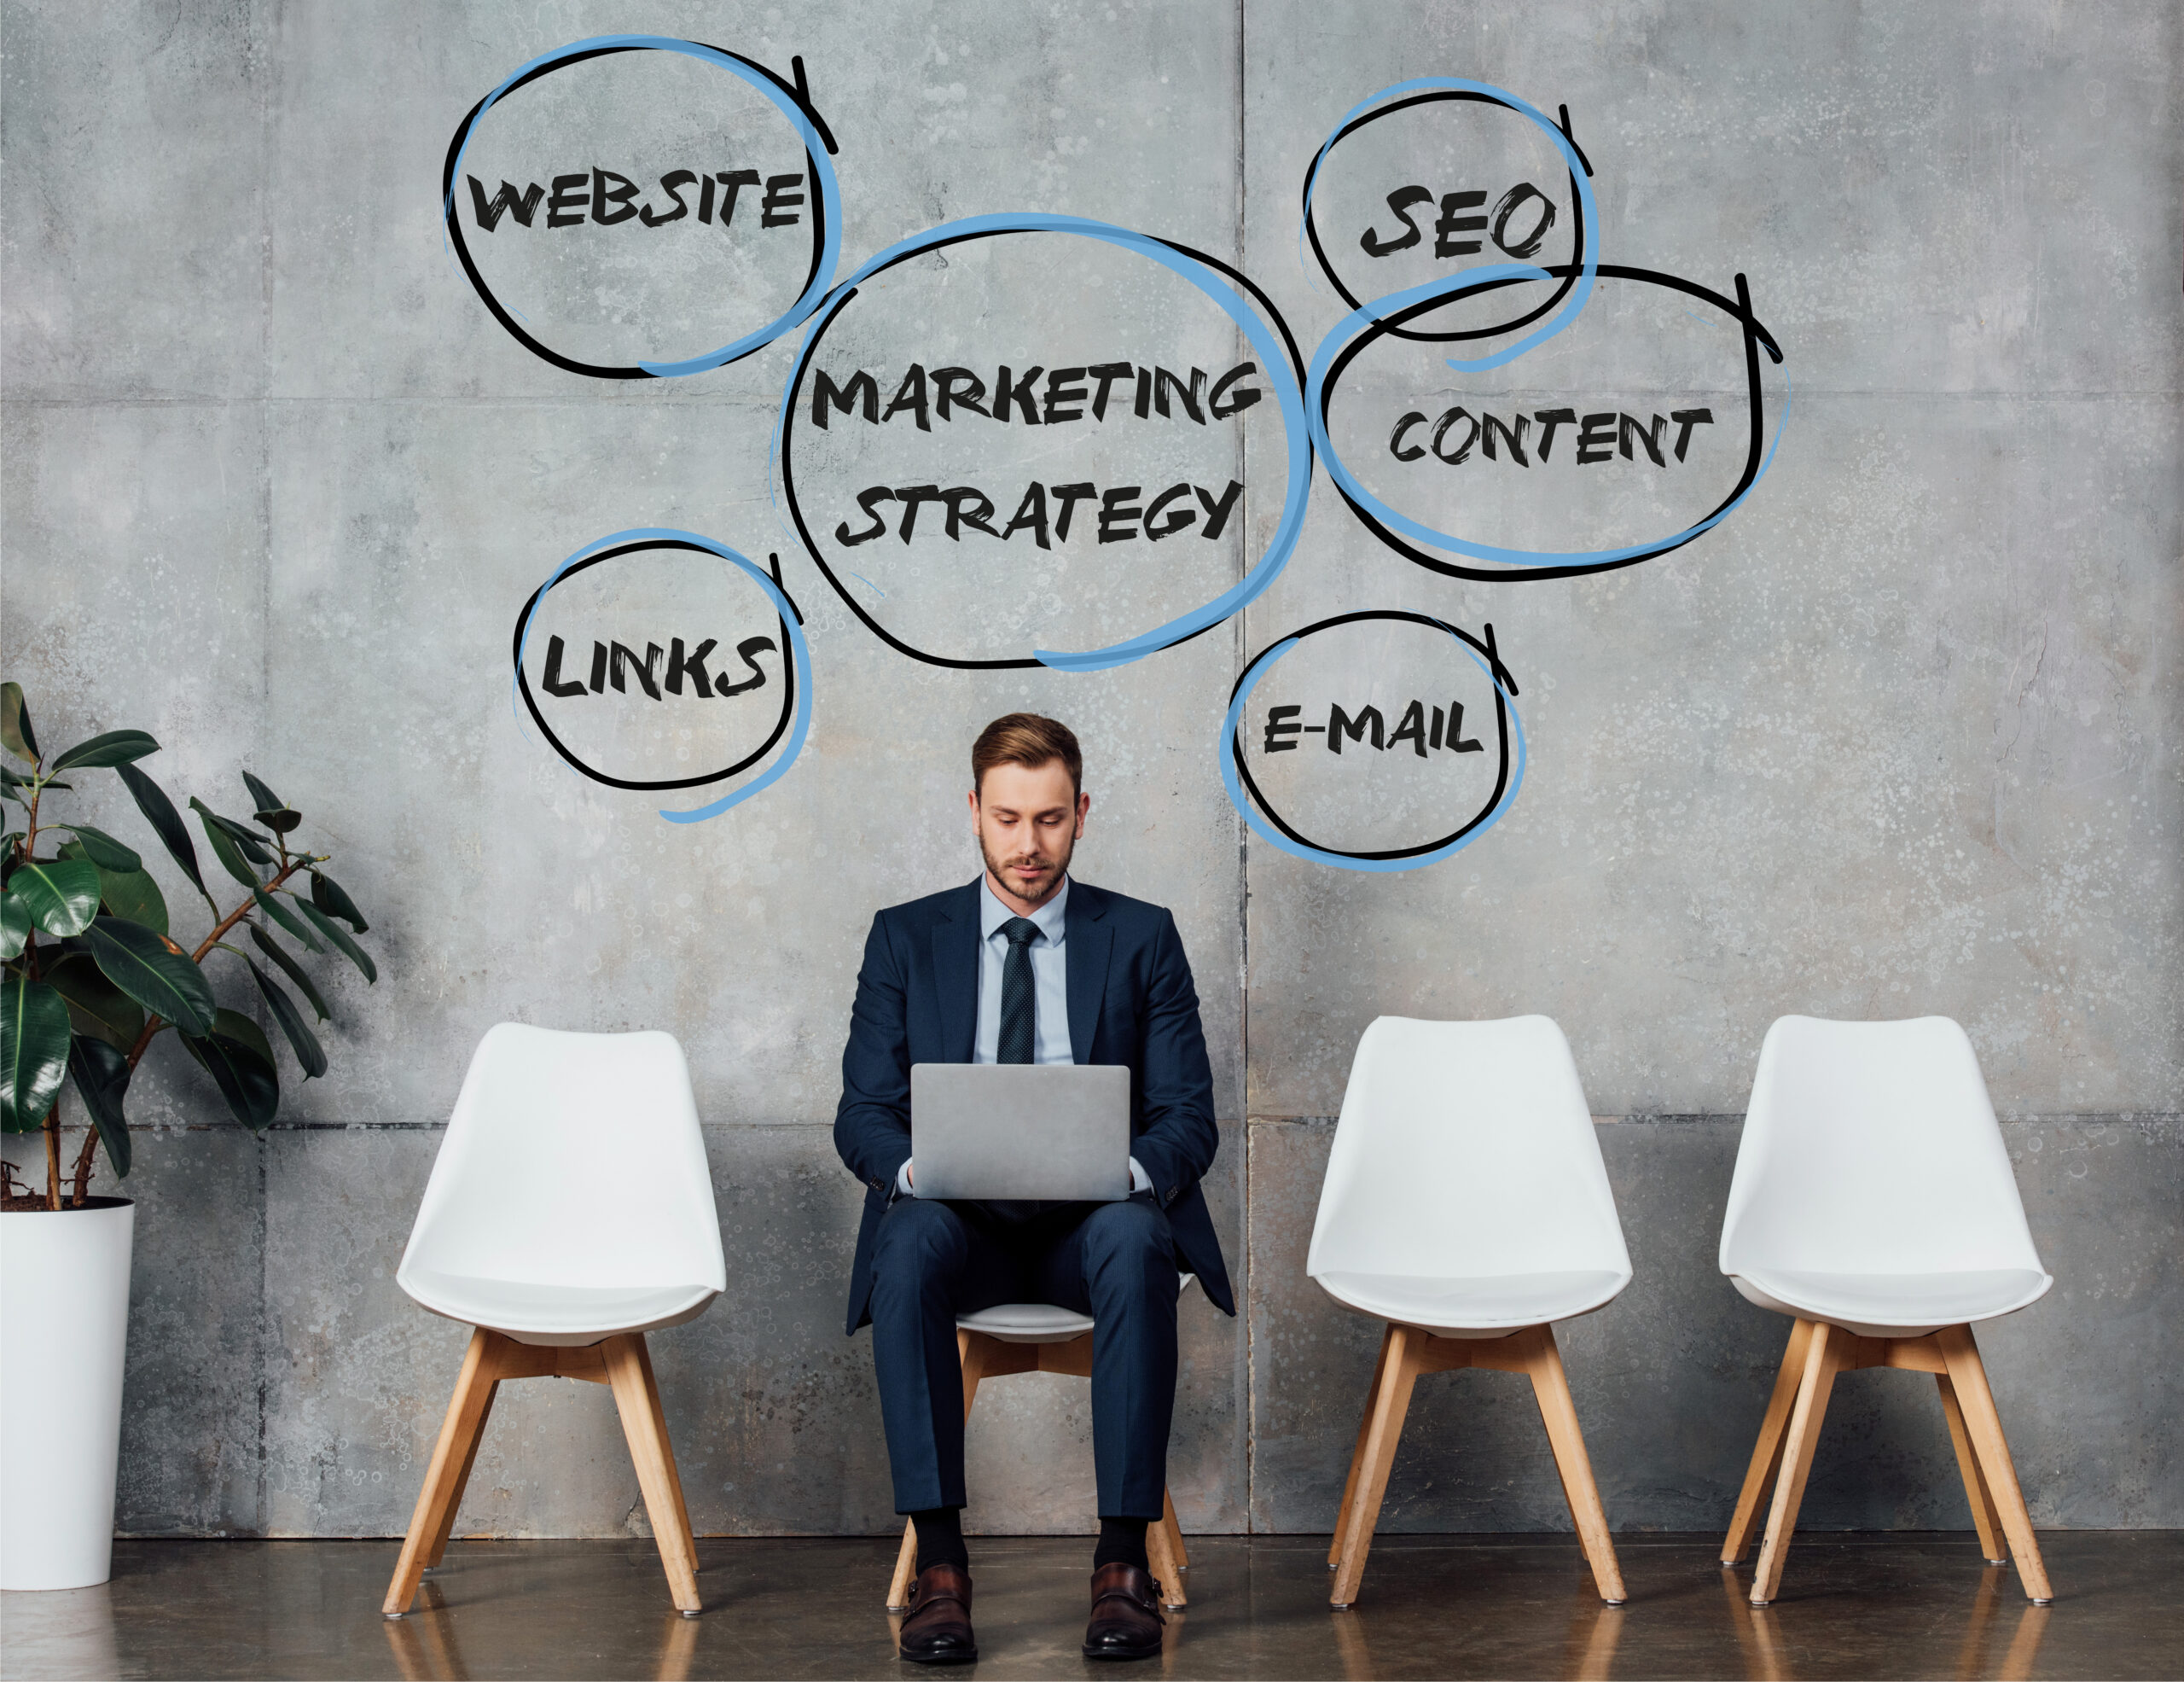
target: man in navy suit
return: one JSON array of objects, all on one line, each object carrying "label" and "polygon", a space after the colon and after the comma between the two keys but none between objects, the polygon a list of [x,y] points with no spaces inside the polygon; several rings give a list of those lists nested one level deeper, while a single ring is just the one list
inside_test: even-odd
[{"label": "man in navy suit", "polygon": [[[867,1186],[848,1306],[849,1332],[869,1322],[897,1510],[915,1519],[918,1575],[900,1637],[902,1658],[956,1663],[976,1658],[961,1510],[966,1500],[957,1315],[1011,1301],[1046,1301],[1094,1318],[1092,1399],[1100,1522],[1085,1656],[1131,1658],[1159,1652],[1162,1617],[1145,1547],[1146,1526],[1161,1517],[1176,1376],[1179,1272],[1194,1272],[1217,1307],[1234,1313],[1226,1270],[1199,1184],[1218,1149],[1210,1070],[1192,975],[1170,912],[1072,879],[1067,868],[1089,809],[1077,738],[1057,721],[1020,713],[994,720],[973,745],[969,809],[985,868],[980,881],[878,912],[865,945],[834,1135],[842,1160]],[[916,1195],[908,1105],[913,1063],[975,1062],[1122,1064],[1131,1068],[1131,1196],[1127,1202],[1025,1203],[921,1201]]]}]

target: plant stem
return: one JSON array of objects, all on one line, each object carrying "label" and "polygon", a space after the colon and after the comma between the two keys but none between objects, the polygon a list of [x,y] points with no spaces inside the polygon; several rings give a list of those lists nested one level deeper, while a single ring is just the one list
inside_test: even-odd
[{"label": "plant stem", "polygon": [[84,1206],[93,1167],[94,1158],[101,1137],[95,1119],[87,1121],[87,1138],[71,1171],[73,1184],[72,1206],[79,1208]]},{"label": "plant stem", "polygon": [[[87,1136],[73,1168],[75,1206],[81,1208],[101,1138],[95,1121],[87,1125]],[[256,903],[254,896],[242,900],[233,911],[220,919],[204,941],[189,956],[199,965]],[[127,1068],[134,1072],[155,1035],[167,1022],[154,1012],[148,1016],[144,1027],[127,1057]],[[280,887],[295,870],[307,865],[307,854],[287,863],[264,887],[269,892]],[[57,1133],[49,1142],[52,1207],[58,1208]],[[207,894],[207,902],[218,917],[218,906]],[[181,949],[170,940],[169,946],[179,954]]]},{"label": "plant stem", "polygon": [[[254,897],[241,901],[235,909],[219,922],[191,956],[193,961],[201,965],[205,958],[228,931],[250,911],[256,903]],[[269,893],[281,886],[296,870],[302,868],[304,861],[299,858],[284,865],[263,888]]]},{"label": "plant stem", "polygon": [[48,1208],[53,1212],[61,1209],[58,1104],[57,1098],[44,1122],[48,1168]]}]

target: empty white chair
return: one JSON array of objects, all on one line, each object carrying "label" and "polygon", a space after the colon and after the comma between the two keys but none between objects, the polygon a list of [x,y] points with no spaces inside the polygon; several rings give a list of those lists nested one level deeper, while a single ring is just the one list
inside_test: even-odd
[{"label": "empty white chair", "polygon": [[1471,1366],[1530,1376],[1576,1525],[1602,1599],[1619,1605],[1625,1592],[1550,1323],[1602,1307],[1629,1283],[1632,1272],[1592,1121],[1566,1039],[1550,1018],[1536,1015],[1499,1021],[1443,1022],[1381,1016],[1361,1037],[1329,1161],[1307,1263],[1308,1274],[1345,1308],[1388,1322],[1330,1550],[1335,1607],[1355,1600],[1415,1378],[1420,1373]]},{"label": "empty white chair", "polygon": [[396,1278],[421,1306],[475,1329],[382,1610],[390,1618],[408,1611],[424,1570],[440,1563],[499,1382],[555,1375],[611,1385],[676,1603],[687,1617],[699,1614],[694,1546],[644,1334],[694,1319],[726,1286],[725,1270],[711,1178],[683,1054],[675,1038],[661,1031],[594,1035],[502,1022],[488,1031],[472,1057]]},{"label": "empty white chair", "polygon": [[2051,1592],[1969,1323],[2012,1312],[2039,1299],[2053,1284],[2038,1258],[1975,1054],[1961,1027],[1944,1016],[1890,1021],[1837,1021],[1790,1015],[1774,1022],[1763,1045],[1724,1219],[1718,1264],[1743,1296],[1795,1322],[1722,1556],[1726,1566],[1742,1557],[1769,1482],[1774,1496],[1751,1600],[1763,1605],[1774,1598],[1832,1384],[1841,1371],[1889,1365],[1934,1374],[1984,1555],[1998,1563],[2013,1550],[2027,1595],[2045,1604]]},{"label": "empty white chair", "polygon": [[[1005,1304],[959,1316],[956,1320],[966,1423],[982,1379],[1042,1371],[1084,1377],[1092,1376],[1094,1318],[1052,1304]],[[1164,1490],[1164,1519],[1147,1527],[1147,1542],[1152,1574],[1162,1587],[1164,1604],[1172,1610],[1188,1604],[1181,1574],[1189,1564],[1170,1493]],[[915,1521],[908,1520],[886,1601],[888,1611],[906,1611],[916,1554]],[[1186,1272],[1180,1277],[1179,1295],[1188,1290],[1196,1275]]]}]

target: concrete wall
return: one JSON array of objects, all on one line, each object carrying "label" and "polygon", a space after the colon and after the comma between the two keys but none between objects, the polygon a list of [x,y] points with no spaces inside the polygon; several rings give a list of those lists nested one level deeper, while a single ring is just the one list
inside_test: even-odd
[{"label": "concrete wall", "polygon": [[[730,1533],[882,1531],[892,1523],[866,1341],[838,1333],[857,1196],[827,1134],[853,975],[871,910],[969,876],[958,765],[979,724],[1019,705],[1068,718],[1084,738],[1096,806],[1081,874],[1176,908],[1204,998],[1224,1147],[1208,1188],[1246,1312],[1189,1306],[1171,1480],[1188,1528],[1323,1530],[1339,1488],[1374,1336],[1303,1278],[1303,1252],[1351,1048],[1373,1016],[1554,1015],[1576,1049],[1638,1271],[1631,1289],[1564,1340],[1611,1516],[1623,1527],[1709,1529],[1723,1522],[1786,1327],[1734,1295],[1711,1258],[1758,1039],[1775,1015],[1955,1016],[1974,1037],[2055,1291],[1984,1338],[2036,1522],[2094,1527],[2184,1524],[2172,1374],[2184,1360],[2184,867],[2180,857],[2180,36],[2173,7],[1670,6],[901,5],[891,9],[238,3],[0,9],[0,657],[54,742],[125,725],[153,730],[166,786],[232,808],[245,762],[301,809],[371,918],[382,981],[334,977],[329,1078],[290,1089],[263,1139],[225,1123],[211,1084],[163,1047],[137,1081],[139,1242],[119,1525],[142,1534],[386,1534],[405,1523],[463,1336],[407,1302],[392,1276],[469,1049],[494,1021],[672,1030],[688,1049],[714,1167],[733,1296],[656,1347],[696,1524]],[[799,53],[840,147],[845,265],[944,219],[1003,208],[1069,212],[1171,236],[1245,268],[1311,350],[1345,311],[1297,253],[1297,191],[1315,147],[1352,103],[1410,75],[1471,75],[1570,114],[1594,169],[1605,257],[1726,285],[1744,271],[1796,393],[1779,456],[1751,504],[1693,545],[1627,572],[1521,585],[1437,578],[1382,549],[1319,477],[1295,561],[1270,592],[1211,635],[1113,672],[947,672],[898,659],[859,625],[778,523],[766,457],[791,342],[688,381],[592,381],[548,367],[495,325],[447,253],[436,193],[453,125],[517,63],[571,39],[633,28],[721,43],[781,69]],[[666,826],[647,800],[574,778],[511,720],[506,653],[515,608],[579,543],[635,526],[678,526],[783,562],[815,661],[812,738],[778,787],[709,824]],[[1295,626],[1363,606],[1490,623],[1519,681],[1530,771],[1510,815],[1469,851],[1410,875],[1357,875],[1294,859],[1250,836],[1224,797],[1211,749],[1241,664]],[[1537,1423],[1515,1381],[1461,1373],[1422,1385],[1384,1522],[1417,1530],[1565,1525]],[[540,1383],[499,1406],[462,1526],[516,1534],[612,1534],[644,1522],[604,1394]],[[1901,1374],[1845,1379],[1805,1508],[1813,1526],[1963,1526],[1966,1517],[1931,1394]],[[1081,1385],[1022,1378],[985,1395],[972,1429],[974,1526],[1032,1532],[1090,1525],[1089,1425]],[[1265,405],[1240,426],[1249,519],[1215,570],[1238,576],[1279,514],[1283,443]],[[1146,614],[1182,612],[1203,580],[1178,571],[1140,584]],[[1066,335],[1085,306],[1066,293],[1018,300],[1037,329]],[[149,846],[134,812],[95,786],[84,815]]]}]

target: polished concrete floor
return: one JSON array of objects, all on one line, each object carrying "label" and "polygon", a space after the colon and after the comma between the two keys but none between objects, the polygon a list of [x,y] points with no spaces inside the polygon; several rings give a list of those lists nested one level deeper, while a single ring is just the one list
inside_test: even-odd
[{"label": "polished concrete floor", "polygon": [[[1757,1613],[1745,1603],[1749,1571],[1730,1578],[1714,1560],[1717,1538],[1624,1536],[1617,1542],[1631,1599],[1621,1610],[1600,1605],[1573,1540],[1553,1537],[1389,1536],[1375,1543],[1359,1604],[1344,1614],[1327,1609],[1323,1538],[1205,1538],[1193,1540],[1188,1609],[1171,1616],[1164,1658],[1132,1668],[1089,1666],[1078,1656],[1090,1547],[1081,1539],[973,1539],[980,1666],[966,1675],[1205,1677],[2172,1678],[2184,1673],[2184,1533],[2079,1533],[2041,1539],[2059,1598],[2051,1608],[2030,1607],[2009,1570],[1985,1567],[1968,1535],[1820,1535],[1797,1541],[1777,1604]],[[700,1541],[706,1614],[694,1621],[671,1614],[656,1554],[646,1541],[457,1542],[409,1618],[388,1623],[377,1610],[397,1551],[392,1542],[136,1541],[117,1544],[113,1582],[91,1591],[0,1596],[0,1675],[8,1678],[902,1677],[923,1673],[897,1662],[883,1601],[892,1542],[845,1539]]]}]

